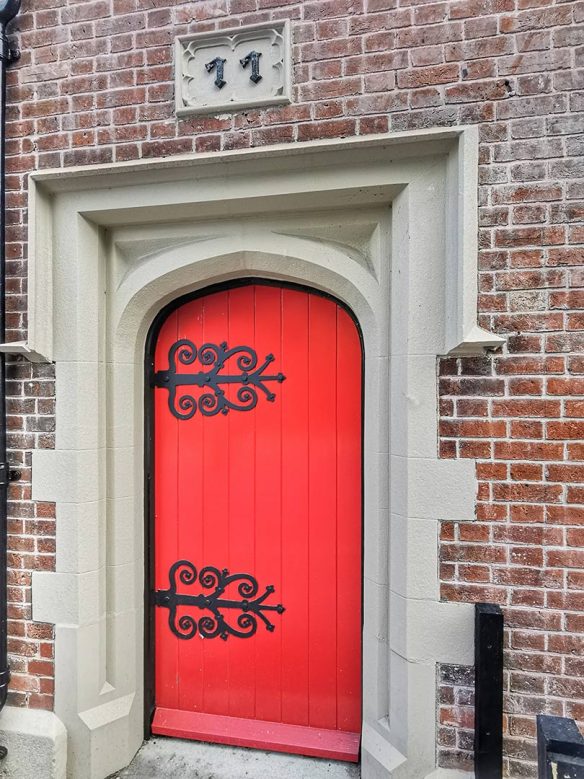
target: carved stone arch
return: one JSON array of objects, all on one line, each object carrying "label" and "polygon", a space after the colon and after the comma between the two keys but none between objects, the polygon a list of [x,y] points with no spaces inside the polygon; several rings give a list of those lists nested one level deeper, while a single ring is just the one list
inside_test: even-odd
[{"label": "carved stone arch", "polygon": [[112,345],[125,351],[135,342],[127,334],[136,331],[135,349],[140,349],[150,321],[165,304],[180,296],[214,284],[239,278],[254,277],[302,284],[327,293],[344,302],[371,333],[371,338],[375,340],[374,352],[378,350],[379,331],[378,322],[381,303],[377,281],[368,270],[335,247],[326,250],[317,242],[295,238],[283,239],[272,232],[253,236],[221,238],[183,244],[135,260],[135,269],[128,272],[117,290],[115,307],[111,311]]}]

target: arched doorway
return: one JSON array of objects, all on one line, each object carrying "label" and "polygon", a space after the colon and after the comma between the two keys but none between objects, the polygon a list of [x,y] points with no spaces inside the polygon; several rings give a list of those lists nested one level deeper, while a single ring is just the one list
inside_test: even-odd
[{"label": "arched doorway", "polygon": [[307,288],[257,280],[246,280],[188,295],[167,307],[152,325],[147,348],[147,447],[149,539],[147,658],[147,725],[153,733],[348,760],[358,760],[361,712],[362,538],[362,398],[363,354],[359,329],[351,314],[339,301]]}]

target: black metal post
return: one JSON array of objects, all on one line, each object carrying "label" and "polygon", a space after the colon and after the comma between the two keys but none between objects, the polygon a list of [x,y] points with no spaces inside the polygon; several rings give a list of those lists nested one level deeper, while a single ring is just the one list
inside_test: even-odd
[{"label": "black metal post", "polygon": [[502,779],[503,730],[503,617],[500,607],[494,604],[478,603],[475,608],[475,779]]},{"label": "black metal post", "polygon": [[[5,706],[10,676],[7,648],[7,504],[10,473],[7,458],[7,431],[6,408],[6,359],[3,351],[0,355],[0,710]],[[6,35],[6,27],[20,10],[21,0],[1,0],[0,5],[0,191],[0,342],[4,343],[6,339],[6,184],[5,134],[6,114],[6,72],[8,64],[16,58],[11,50]],[[0,747],[0,758],[6,756],[6,748]]]},{"label": "black metal post", "polygon": [[544,715],[537,715],[538,766],[538,779],[584,779],[584,740],[573,719]]}]

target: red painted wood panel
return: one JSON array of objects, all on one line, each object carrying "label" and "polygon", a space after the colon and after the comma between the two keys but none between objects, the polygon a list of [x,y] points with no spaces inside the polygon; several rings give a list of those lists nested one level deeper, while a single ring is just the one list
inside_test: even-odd
[{"label": "red painted wood panel", "polygon": [[356,762],[358,758],[360,737],[358,733],[335,730],[326,730],[274,722],[269,722],[201,713],[158,708],[155,715],[156,732],[163,735],[181,738],[191,738],[225,744],[298,754],[308,754],[329,759]]},{"label": "red painted wood panel", "polygon": [[[198,570],[209,565],[235,573],[250,573],[258,582],[260,595],[269,584],[275,587],[265,603],[285,605],[285,613],[265,612],[275,629],[269,633],[260,618],[253,638],[201,638],[200,630],[191,640],[180,640],[169,627],[169,608],[155,607],[155,732],[239,744],[279,750],[356,759],[361,722],[362,522],[362,352],[358,330],[347,311],[331,299],[300,289],[252,283],[204,295],[184,303],[163,322],[155,348],[155,372],[168,371],[170,347],[179,339],[188,339],[198,347],[205,343],[252,346],[261,362],[270,353],[275,359],[264,373],[286,375],[284,383],[272,382],[273,403],[260,391],[255,409],[205,417],[199,410],[189,419],[179,419],[169,410],[169,391],[163,384],[154,390],[155,590],[169,590],[169,568],[179,560],[189,560]],[[209,612],[192,604],[178,606],[176,618],[191,616],[198,620]],[[178,593],[187,595],[210,594],[199,583],[178,583]],[[204,390],[191,386],[178,389],[177,400],[189,394],[198,400]],[[209,371],[197,362],[177,368],[180,373]],[[240,384],[223,385],[228,399],[235,402]],[[241,611],[223,609],[233,625]],[[238,597],[232,584],[224,598]]]},{"label": "red painted wood panel", "polygon": [[282,647],[282,718],[288,723],[309,726],[308,708],[309,700],[308,660],[309,644],[308,618],[309,500],[308,456],[309,450],[308,422],[309,418],[308,365],[309,336],[308,331],[309,296],[295,293],[291,290],[282,290],[282,369],[286,376],[286,392],[281,392],[282,424],[281,440],[282,456],[282,601],[287,608],[286,619],[281,621]]},{"label": "red painted wood panel", "polygon": [[[269,575],[274,555],[281,557],[282,543],[281,502],[282,467],[281,436],[282,414],[282,395],[279,390],[276,405],[265,402],[258,404],[255,410],[255,449],[254,472],[255,500],[255,555],[256,569]],[[281,722],[282,646],[282,622],[280,618],[275,632],[259,631],[254,640],[255,665],[256,673],[255,708],[254,716],[260,720]],[[282,303],[280,294],[274,295],[273,288],[266,286],[256,286],[255,291],[255,347],[260,355],[273,354],[281,358],[281,319]],[[282,593],[281,562],[278,570],[272,569],[271,583],[275,586],[276,593]],[[274,344],[274,334],[278,335]]]}]

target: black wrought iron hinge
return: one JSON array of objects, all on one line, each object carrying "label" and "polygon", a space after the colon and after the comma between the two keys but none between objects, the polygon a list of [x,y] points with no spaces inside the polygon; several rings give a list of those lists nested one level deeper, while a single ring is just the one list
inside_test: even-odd
[{"label": "black wrought iron hinge", "polygon": [[[271,585],[267,586],[263,594],[258,596],[259,585],[256,579],[249,574],[230,574],[227,569],[221,570],[212,566],[203,567],[199,573],[195,566],[187,560],[181,560],[174,563],[169,570],[169,589],[154,592],[154,605],[169,609],[169,628],[179,638],[185,640],[192,639],[197,633],[203,638],[220,638],[226,641],[230,635],[239,638],[251,638],[257,631],[258,619],[262,621],[269,632],[273,632],[275,628],[264,613],[271,611],[281,614],[286,610],[281,604],[269,604],[265,602],[276,589]],[[198,580],[204,592],[196,595],[177,593],[178,583],[186,585],[194,585]],[[192,606],[208,613],[196,619],[190,614],[183,614],[177,618],[177,611],[180,606]],[[241,612],[237,618],[235,626],[226,620],[223,610],[235,610]],[[235,586],[239,598],[222,597],[231,585]]]},{"label": "black wrought iron hinge", "polygon": [[[276,395],[266,386],[272,382],[282,383],[286,378],[282,373],[268,375],[264,372],[274,360],[274,355],[268,354],[260,366],[256,351],[248,346],[237,346],[230,349],[225,341],[221,344],[205,343],[198,349],[191,340],[182,339],[175,342],[169,349],[169,368],[154,373],[154,386],[167,389],[169,393],[168,405],[171,413],[180,420],[188,420],[199,410],[203,416],[213,416],[219,413],[226,414],[231,410],[240,411],[251,411],[258,404],[258,391],[263,392],[269,402],[274,402]],[[177,388],[183,386],[194,386],[203,390],[198,399],[189,394],[178,395]],[[196,364],[197,360],[202,370],[186,373],[178,373],[178,367]],[[224,388],[228,385],[240,385],[234,397],[227,397]],[[231,360],[234,364],[235,372],[222,374],[223,369]]]}]

